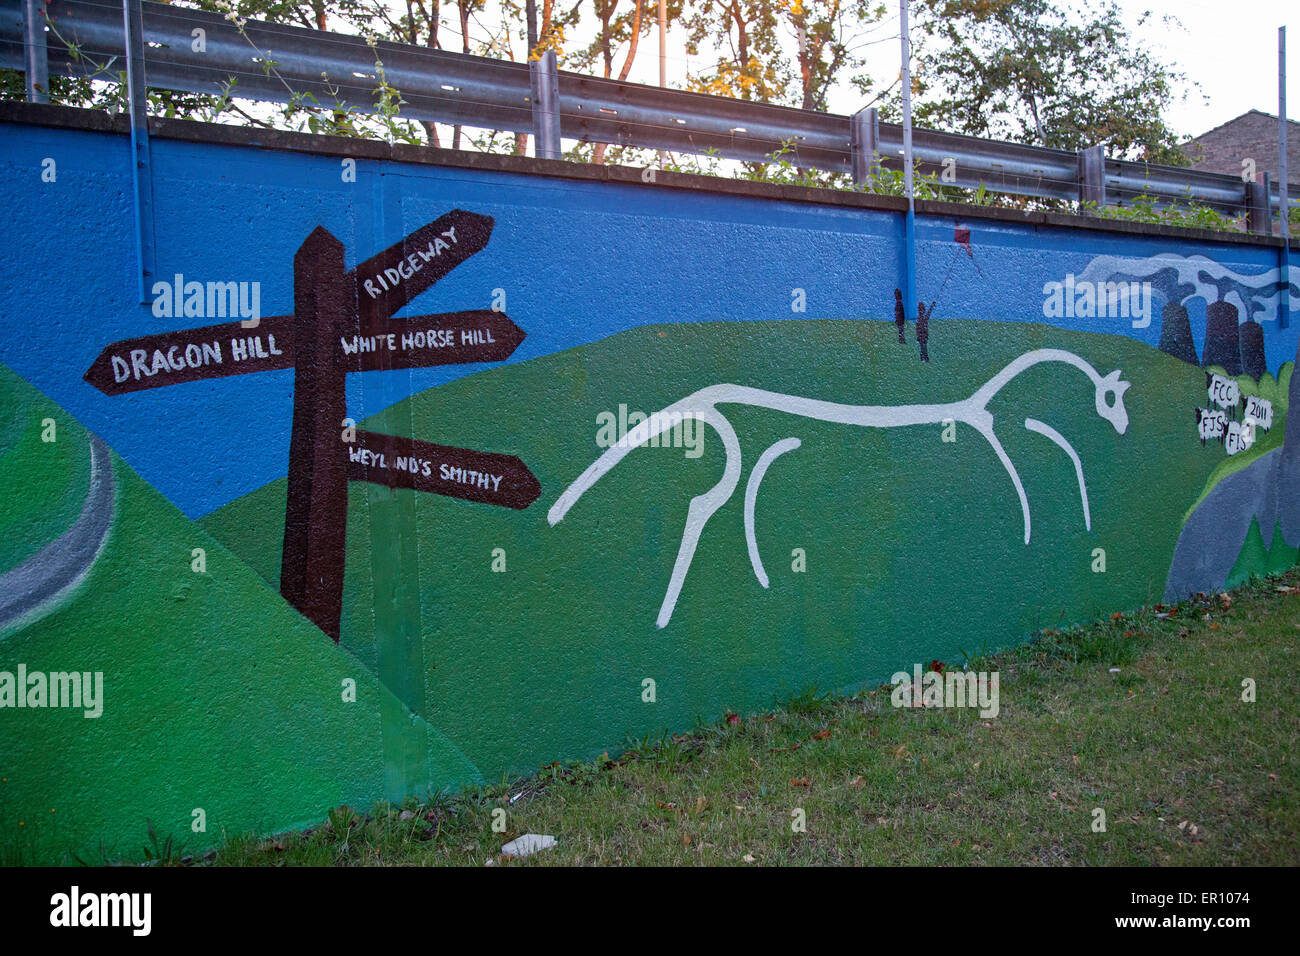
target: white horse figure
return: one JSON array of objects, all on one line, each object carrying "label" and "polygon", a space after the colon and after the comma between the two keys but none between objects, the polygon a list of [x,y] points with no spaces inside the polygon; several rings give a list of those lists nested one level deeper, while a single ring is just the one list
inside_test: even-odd
[{"label": "white horse figure", "polygon": [[[647,418],[601,455],[561,494],[547,513],[551,527],[561,521],[580,497],[632,450],[690,417],[708,423],[724,444],[726,462],[722,478],[712,489],[692,499],[671,579],[656,622],[661,629],[669,622],[707,520],[735,493],[742,467],[740,444],[731,423],[716,409],[719,404],[741,404],[771,409],[811,419],[874,428],[962,422],[977,430],[990,444],[1012,480],[1022,508],[1025,544],[1030,542],[1031,524],[1028,500],[1017,471],[995,435],[993,415],[985,408],[991,399],[1014,378],[1037,363],[1064,362],[1083,371],[1094,383],[1096,412],[1123,435],[1129,423],[1122,396],[1131,383],[1121,380],[1119,369],[1102,378],[1091,364],[1071,352],[1051,348],[1030,351],[1016,358],[967,399],[951,403],[886,406],[841,404],[732,384],[717,384],[703,388]],[[800,446],[797,438],[788,438],[774,444],[761,455],[747,486],[745,515],[747,543],[753,568],[763,588],[768,586],[753,534],[753,504],[766,467],[779,455]],[[1024,427],[1047,437],[1064,450],[1075,466],[1086,528],[1091,529],[1086,483],[1078,453],[1063,436],[1042,422],[1027,417]]]}]

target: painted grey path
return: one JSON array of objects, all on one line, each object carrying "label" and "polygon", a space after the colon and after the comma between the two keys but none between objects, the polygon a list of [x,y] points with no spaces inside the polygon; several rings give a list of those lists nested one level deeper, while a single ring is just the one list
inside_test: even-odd
[{"label": "painted grey path", "polygon": [[1276,529],[1288,545],[1300,544],[1300,376],[1293,374],[1289,385],[1288,404],[1283,446],[1261,456],[1258,460],[1220,481],[1185,522],[1177,542],[1166,585],[1165,600],[1171,602],[1200,591],[1211,593],[1223,589],[1249,531],[1251,521],[1257,517],[1265,546],[1271,549]]},{"label": "painted grey path", "polygon": [[5,631],[21,620],[48,608],[59,596],[79,583],[93,565],[106,541],[111,528],[114,508],[115,486],[110,451],[102,440],[92,434],[89,441],[91,466],[88,491],[81,513],[70,528],[26,561],[0,576],[0,631]]},{"label": "painted grey path", "polygon": [[1289,543],[1300,540],[1300,502],[1294,493],[1284,497],[1281,489],[1287,464],[1285,447],[1272,450],[1241,470],[1221,480],[1200,504],[1184,525],[1177,542],[1165,592],[1165,600],[1172,602],[1199,592],[1213,593],[1223,589],[1236,562],[1253,520],[1257,520],[1266,547],[1273,548],[1275,531],[1280,528],[1282,537]]}]

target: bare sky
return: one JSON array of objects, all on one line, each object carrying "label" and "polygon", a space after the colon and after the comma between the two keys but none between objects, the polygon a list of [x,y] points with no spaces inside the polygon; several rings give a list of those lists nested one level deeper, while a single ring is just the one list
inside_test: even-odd
[{"label": "bare sky", "polygon": [[[1174,129],[1188,136],[1195,136],[1253,108],[1276,114],[1278,102],[1277,58],[1277,27],[1288,26],[1288,117],[1300,118],[1300,0],[1118,0],[1134,22],[1144,9],[1157,15],[1137,33],[1164,59],[1179,66],[1190,79],[1199,83],[1201,96],[1194,94],[1169,112]],[[1167,14],[1178,18],[1186,29],[1166,28],[1159,18]]]}]

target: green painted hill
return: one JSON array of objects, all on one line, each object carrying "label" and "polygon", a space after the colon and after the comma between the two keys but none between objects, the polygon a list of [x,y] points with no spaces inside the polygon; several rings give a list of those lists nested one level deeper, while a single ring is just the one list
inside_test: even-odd
[{"label": "green painted hill", "polygon": [[[150,820],[159,833],[193,850],[220,841],[222,832],[266,831],[313,823],[342,802],[364,807],[396,790],[460,785],[479,779],[473,766],[424,722],[411,716],[351,654],[335,645],[287,604],[236,556],[182,514],[115,456],[116,515],[108,543],[81,586],[56,609],[24,629],[0,635],[0,671],[101,671],[104,688],[103,716],[88,720],[79,709],[0,709],[0,863],[98,860],[101,842],[110,857],[139,857]],[[21,524],[56,534],[75,516],[86,484],[76,456],[86,450],[85,432],[75,421],[6,369],[0,372],[0,410],[29,409],[29,418],[56,417],[59,440],[53,446],[30,440],[30,428],[7,443],[0,461],[0,486],[19,497],[29,489],[40,503]],[[190,569],[193,548],[206,550],[206,574]],[[195,808],[206,813],[207,833],[190,831]],[[356,680],[356,703],[342,701],[343,680]]]},{"label": "green painted hill", "polygon": [[[0,365],[0,572],[21,564],[75,521],[87,492],[90,472],[86,432],[55,404],[30,387],[9,369]],[[42,441],[46,421],[53,421],[52,441]],[[39,463],[39,467],[21,467],[18,463]],[[3,462],[13,462],[13,467],[4,467]]]},{"label": "green painted hill", "polygon": [[[489,370],[414,396],[364,423],[367,429],[521,456],[542,482],[543,497],[524,512],[352,484],[342,642],[373,667],[378,658],[372,580],[404,582],[418,600],[417,709],[490,777],[562,757],[589,757],[660,728],[683,729],[700,717],[766,706],[775,693],[884,680],[896,669],[1004,645],[1040,629],[1160,599],[1183,515],[1224,453],[1196,442],[1191,408],[1204,402],[1204,373],[1133,340],[1024,324],[946,320],[933,326],[928,365],[886,323],[830,320],[685,324],[639,328],[563,353]],[[1027,547],[1013,487],[985,440],[964,425],[947,444],[938,425],[880,430],[829,424],[736,405],[723,408],[740,436],[745,463],[739,490],[707,525],[670,625],[654,627],[691,497],[707,491],[722,475],[722,442],[706,430],[702,457],[692,460],[679,448],[639,448],[586,494],[559,526],[548,527],[545,511],[597,455],[597,414],[627,408],[649,414],[706,385],[729,382],[850,404],[927,403],[965,399],[1014,357],[1040,346],[1072,350],[1105,374],[1119,367],[1132,386],[1124,397],[1132,425],[1122,437],[1095,413],[1093,388],[1082,372],[1064,365],[1039,365],[1012,382],[991,403],[999,435],[1026,485],[1034,532]],[[277,576],[285,491],[280,480],[205,517],[202,524],[272,583]],[[743,483],[762,450],[790,435],[804,444],[772,465],[757,497],[757,539],[772,585],[764,591],[749,567],[742,522]],[[1074,467],[1054,443],[1021,427],[1030,416],[1059,430],[1078,449],[1087,479],[1094,526],[1085,531]],[[394,539],[392,514],[409,515],[415,542]],[[645,678],[656,681],[657,703],[641,700]],[[506,552],[506,572],[492,572],[493,549]],[[806,573],[791,570],[796,547],[806,552]],[[1098,547],[1105,550],[1106,572],[1092,571]],[[391,629],[380,626],[379,645],[392,647]]]}]

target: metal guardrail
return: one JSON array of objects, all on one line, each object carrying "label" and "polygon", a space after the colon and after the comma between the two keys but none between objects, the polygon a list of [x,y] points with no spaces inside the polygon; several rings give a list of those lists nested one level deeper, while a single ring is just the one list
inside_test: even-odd
[{"label": "metal guardrail", "polygon": [[[556,70],[553,55],[532,65],[381,41],[373,47],[359,37],[248,19],[242,31],[221,15],[159,3],[124,0],[142,10],[145,44],[142,55],[148,87],[217,95],[233,79],[235,96],[282,103],[309,93],[323,109],[338,105],[373,112],[379,58],[387,83],[402,93],[402,117],[536,134],[542,156],[558,156],[559,137],[697,154],[715,151],[730,160],[769,161],[773,153],[789,145],[788,159],[799,166],[847,174],[862,182],[877,161],[888,169],[901,169],[902,127],[879,121],[874,109],[845,116],[636,84]],[[1253,231],[1269,230],[1268,209],[1277,209],[1277,185],[1247,184],[1231,175],[1104,158],[1099,147],[1077,153],[920,129],[913,130],[914,154],[922,173],[938,175],[944,184],[1043,198],[1096,201],[1100,205],[1148,194],[1163,203],[1195,201],[1232,216],[1250,212]],[[117,83],[126,67],[123,0],[49,0],[48,12],[56,31],[28,31],[25,11],[37,9],[33,0],[0,0],[0,67],[27,71],[30,81],[44,66],[54,75],[88,76]],[[1300,186],[1291,186],[1288,200],[1300,203]]]}]

